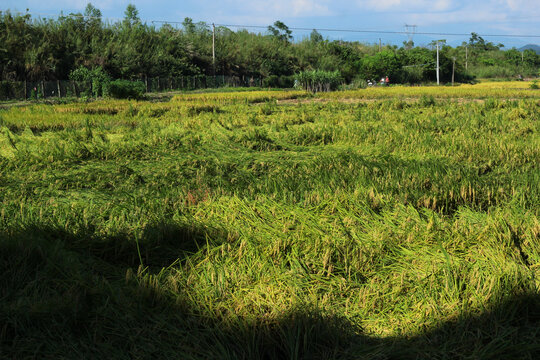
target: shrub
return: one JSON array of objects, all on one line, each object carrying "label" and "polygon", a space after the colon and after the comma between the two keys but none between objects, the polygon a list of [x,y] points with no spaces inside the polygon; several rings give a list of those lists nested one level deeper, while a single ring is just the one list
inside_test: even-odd
[{"label": "shrub", "polygon": [[272,88],[278,87],[279,77],[276,75],[271,75],[263,79],[263,87]]},{"label": "shrub", "polygon": [[109,83],[108,88],[108,96],[119,99],[139,99],[143,97],[145,92],[145,84],[140,81],[116,80]]},{"label": "shrub", "polygon": [[279,87],[282,88],[293,88],[294,86],[294,76],[284,76],[284,75],[279,77]]},{"label": "shrub", "polygon": [[345,84],[339,87],[340,89],[341,90],[364,89],[368,87],[368,82],[360,77],[357,77],[352,80],[350,84]]},{"label": "shrub", "polygon": [[100,67],[95,68],[91,70],[82,66],[70,72],[69,76],[71,80],[79,82],[91,83],[91,94],[87,91],[83,92],[82,96],[95,96],[93,97],[106,96],[107,94],[107,90],[110,79],[109,75]]},{"label": "shrub", "polygon": [[315,70],[311,71],[305,71],[301,72],[295,76],[295,79],[305,90],[314,92],[323,91],[328,91],[335,90],[340,83],[342,79],[341,74],[337,71],[332,72],[328,71]]},{"label": "shrub", "polygon": [[4,81],[0,81],[0,100],[4,100],[17,99],[24,98],[24,86],[21,82]]},{"label": "shrub", "polygon": [[294,76],[288,76],[284,75],[280,76],[275,75],[271,75],[263,79],[263,87],[270,88],[292,88],[294,85]]},{"label": "shrub", "polygon": [[538,81],[536,80],[535,80],[529,85],[530,89],[539,89]]}]

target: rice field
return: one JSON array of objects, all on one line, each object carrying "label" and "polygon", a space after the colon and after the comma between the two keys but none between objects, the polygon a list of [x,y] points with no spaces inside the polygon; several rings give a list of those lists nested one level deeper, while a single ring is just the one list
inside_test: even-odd
[{"label": "rice field", "polygon": [[505,81],[500,82],[485,82],[473,85],[465,84],[461,84],[454,86],[420,86],[414,87],[396,86],[392,86],[388,88],[382,87],[376,87],[365,89],[327,93],[320,97],[333,100],[340,99],[400,99],[404,100],[411,99],[417,99],[423,97],[433,97],[437,99],[453,100],[459,102],[464,100],[467,101],[494,99],[509,100],[528,99],[538,99],[539,95],[537,90],[530,89],[532,82],[528,81]]},{"label": "rice field", "polygon": [[390,87],[313,95],[298,91],[274,91],[180,94],[165,102],[108,100],[54,105],[31,105],[0,110],[0,358],[237,359],[534,359],[540,354],[540,92],[512,84],[412,88]]}]

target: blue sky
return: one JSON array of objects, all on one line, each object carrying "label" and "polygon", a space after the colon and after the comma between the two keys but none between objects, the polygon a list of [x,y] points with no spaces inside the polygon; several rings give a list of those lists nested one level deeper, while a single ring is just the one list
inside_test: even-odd
[{"label": "blue sky", "polygon": [[[210,23],[253,25],[270,25],[277,19],[292,27],[372,30],[381,31],[405,31],[404,24],[417,24],[417,32],[431,32],[495,34],[540,35],[540,0],[352,0],[348,1],[310,0],[228,0],[222,1],[200,0],[134,0],[130,1],[96,0],[91,3],[101,10],[104,18],[113,19],[122,18],[127,4],[132,3],[138,8],[141,19],[149,23],[153,20],[172,21],[181,21],[186,17],[191,17],[195,22],[202,21]],[[87,0],[1,0],[0,10],[24,11],[28,8],[31,14],[58,15],[62,10],[65,14],[84,10]],[[381,37],[383,43],[399,44],[408,39],[406,35],[326,32],[320,31],[325,38],[351,40],[374,43]],[[413,39],[417,45],[424,45],[435,39],[447,39],[449,43],[455,45],[468,40],[468,36],[429,36],[416,34]],[[530,43],[540,44],[540,38],[510,38],[485,36],[486,40],[518,47]],[[298,39],[310,32],[295,31],[294,36]]]}]

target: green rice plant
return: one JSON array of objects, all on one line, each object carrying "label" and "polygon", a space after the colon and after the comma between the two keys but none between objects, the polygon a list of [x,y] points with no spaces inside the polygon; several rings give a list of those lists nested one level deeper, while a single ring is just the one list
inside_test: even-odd
[{"label": "green rice plant", "polygon": [[0,110],[3,123],[0,138],[0,311],[0,357],[167,358],[355,359],[362,358],[533,358],[538,352],[540,234],[539,109],[537,93],[511,83],[483,84],[468,87],[367,89],[307,96],[305,92],[271,91],[182,94],[167,102],[102,100],[86,103],[27,106]]}]

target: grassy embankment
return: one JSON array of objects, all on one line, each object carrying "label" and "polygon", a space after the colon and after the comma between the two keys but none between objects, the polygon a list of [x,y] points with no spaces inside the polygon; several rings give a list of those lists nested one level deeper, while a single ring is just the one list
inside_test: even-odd
[{"label": "grassy embankment", "polygon": [[[394,88],[322,94],[328,103],[277,104],[274,99],[302,98],[301,92],[272,92],[180,95],[169,102],[100,101],[87,104],[41,105],[0,110],[0,357],[11,358],[248,358],[533,358],[539,351],[540,205],[540,109],[538,92],[524,89],[494,89],[464,86],[457,88]],[[348,104],[340,99],[397,97],[407,98]],[[460,103],[465,98],[488,101]]]}]

